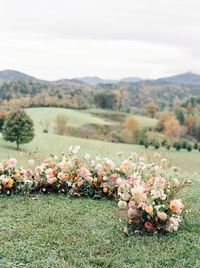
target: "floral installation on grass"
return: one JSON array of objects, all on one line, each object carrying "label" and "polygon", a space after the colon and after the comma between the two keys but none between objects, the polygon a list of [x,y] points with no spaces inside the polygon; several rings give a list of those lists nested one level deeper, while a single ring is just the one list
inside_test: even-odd
[{"label": "floral installation on grass", "polygon": [[181,200],[177,198],[177,194],[183,189],[191,183],[187,179],[182,179],[178,173],[176,168],[171,167],[171,163],[166,159],[162,158],[159,154],[154,155],[153,159],[147,161],[133,153],[127,158],[116,163],[107,157],[97,157],[94,159],[86,153],[82,158],[78,153],[80,146],[70,146],[68,155],[60,157],[53,155],[48,159],[44,160],[41,164],[37,165],[33,159],[28,160],[28,168],[20,167],[17,164],[17,160],[13,158],[0,162],[0,193],[9,195],[13,193],[21,194],[38,192],[47,193],[54,192],[76,197],[105,198],[113,199],[118,202],[118,207],[125,212],[128,224],[127,232],[146,232],[150,233],[161,232],[170,232],[177,231],[181,222],[181,216],[184,206]]}]

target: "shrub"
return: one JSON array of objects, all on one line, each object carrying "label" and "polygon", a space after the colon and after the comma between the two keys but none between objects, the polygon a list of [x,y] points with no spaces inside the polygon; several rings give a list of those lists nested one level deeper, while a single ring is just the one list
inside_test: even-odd
[{"label": "shrub", "polygon": [[195,143],[193,147],[194,150],[198,150],[198,146],[199,148],[198,143]]},{"label": "shrub", "polygon": [[149,146],[149,142],[147,140],[144,144],[145,148],[148,148]]},{"label": "shrub", "polygon": [[169,145],[166,146],[167,150],[170,150],[171,146]]},{"label": "shrub", "polygon": [[188,143],[187,141],[183,141],[181,142],[182,146],[183,149],[187,149]]},{"label": "shrub", "polygon": [[173,146],[178,152],[182,147],[182,146],[181,142],[175,142]]},{"label": "shrub", "polygon": [[167,140],[165,138],[164,140],[162,140],[161,144],[164,148],[167,144]]},{"label": "shrub", "polygon": [[160,146],[159,142],[156,142],[154,145],[154,147],[156,150],[160,148]]},{"label": "shrub", "polygon": [[190,151],[188,152],[192,151],[192,145],[190,144],[188,144],[186,149],[188,150],[186,151]]}]

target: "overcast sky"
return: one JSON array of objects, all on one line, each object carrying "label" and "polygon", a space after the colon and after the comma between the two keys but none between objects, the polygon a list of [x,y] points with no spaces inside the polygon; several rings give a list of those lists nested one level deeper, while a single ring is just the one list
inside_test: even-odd
[{"label": "overcast sky", "polygon": [[54,79],[96,75],[105,78],[118,78],[130,76],[137,76],[147,78],[154,78],[189,71],[200,73],[200,0],[194,0],[0,0],[0,70],[7,69],[15,69],[45,79],[54,80]]}]

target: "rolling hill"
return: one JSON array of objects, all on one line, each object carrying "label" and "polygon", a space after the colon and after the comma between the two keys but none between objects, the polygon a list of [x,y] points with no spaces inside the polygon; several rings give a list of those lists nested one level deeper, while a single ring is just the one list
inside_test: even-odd
[{"label": "rolling hill", "polygon": [[52,106],[69,108],[82,109],[95,108],[97,104],[94,97],[99,94],[106,94],[113,99],[115,91],[119,90],[122,96],[121,103],[122,111],[126,111],[131,108],[135,109],[139,112],[144,110],[149,101],[155,100],[160,109],[173,108],[175,100],[178,103],[186,102],[190,97],[198,97],[200,94],[200,75],[191,73],[183,74],[166,78],[162,78],[157,80],[139,80],[133,77],[125,78],[117,82],[117,80],[103,80],[97,77],[85,77],[81,82],[80,78],[72,79],[63,79],[51,82],[43,81],[18,71],[6,70],[0,72],[0,104],[2,109],[34,107]]},{"label": "rolling hill", "polygon": [[0,72],[0,80],[5,81],[20,81],[18,80],[27,81],[36,81],[40,80],[34,77],[18,71],[12,70],[3,70],[1,71]]},{"label": "rolling hill", "polygon": [[200,75],[198,74],[196,74],[192,72],[187,72],[185,73],[176,75],[164,78],[157,79],[159,80],[157,81],[164,82],[175,83],[179,84],[192,85],[200,85]]}]

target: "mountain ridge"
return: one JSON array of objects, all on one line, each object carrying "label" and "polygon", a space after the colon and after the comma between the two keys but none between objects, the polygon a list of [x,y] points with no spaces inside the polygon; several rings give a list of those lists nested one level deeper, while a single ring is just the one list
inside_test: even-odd
[{"label": "mountain ridge", "polygon": [[[95,86],[99,84],[105,85],[106,84],[130,83],[135,83],[147,81],[156,81],[160,82],[173,83],[189,85],[200,85],[200,75],[192,72],[187,72],[183,73],[166,77],[162,77],[157,79],[144,79],[137,77],[126,77],[119,79],[104,79],[100,77],[96,76],[89,76],[81,77],[77,78],[77,77],[70,79],[66,78],[57,80],[56,81],[52,81],[50,82],[57,83],[66,83],[70,82],[79,83],[83,83],[88,85]],[[11,70],[7,69],[9,70],[4,70],[0,71],[0,81],[17,81],[21,80],[26,81],[32,81],[49,82],[51,81],[43,80],[39,79],[35,77],[19,71],[13,70]]]}]

